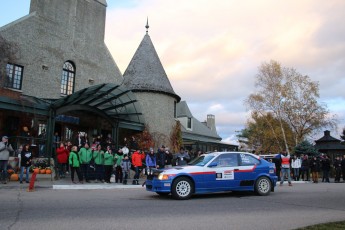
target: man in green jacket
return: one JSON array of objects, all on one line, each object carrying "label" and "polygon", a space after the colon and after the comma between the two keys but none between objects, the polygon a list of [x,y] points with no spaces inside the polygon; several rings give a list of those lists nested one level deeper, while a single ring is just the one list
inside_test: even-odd
[{"label": "man in green jacket", "polygon": [[105,178],[105,183],[110,183],[111,174],[113,170],[114,160],[114,156],[110,147],[109,145],[107,148],[107,150],[104,155],[104,162]]},{"label": "man in green jacket", "polygon": [[96,183],[99,181],[104,182],[104,152],[100,144],[98,144],[93,152],[93,157],[95,165],[96,179]]},{"label": "man in green jacket", "polygon": [[83,182],[83,178],[80,171],[80,161],[79,154],[77,152],[77,146],[73,146],[69,155],[69,163],[71,170],[71,177],[72,183],[76,184],[76,182],[74,180],[74,173],[76,172],[80,183],[82,184]]},{"label": "man in green jacket", "polygon": [[84,147],[81,148],[78,153],[81,164],[81,166],[80,166],[82,174],[85,179],[87,183],[90,183],[89,179],[89,168],[90,162],[92,158],[92,152],[90,148],[89,147],[88,143],[85,143]]}]

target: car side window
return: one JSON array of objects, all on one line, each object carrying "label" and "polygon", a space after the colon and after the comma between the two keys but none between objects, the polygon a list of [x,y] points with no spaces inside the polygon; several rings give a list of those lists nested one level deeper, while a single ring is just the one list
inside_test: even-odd
[{"label": "car side window", "polygon": [[240,165],[243,166],[249,166],[253,165],[257,164],[256,165],[260,164],[260,161],[256,158],[252,156],[247,154],[241,153],[240,156]]},{"label": "car side window", "polygon": [[220,155],[215,161],[217,162],[217,167],[233,167],[238,166],[238,158],[237,154],[222,154],[224,155]]}]

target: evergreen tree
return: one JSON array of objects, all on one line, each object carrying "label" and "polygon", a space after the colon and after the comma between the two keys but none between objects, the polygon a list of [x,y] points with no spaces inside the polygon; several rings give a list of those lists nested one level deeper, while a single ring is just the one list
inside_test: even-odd
[{"label": "evergreen tree", "polygon": [[310,156],[318,156],[320,153],[318,151],[310,142],[306,141],[303,141],[296,146],[295,146],[294,150],[295,154],[299,155],[303,154],[304,155],[308,154],[306,155]]}]

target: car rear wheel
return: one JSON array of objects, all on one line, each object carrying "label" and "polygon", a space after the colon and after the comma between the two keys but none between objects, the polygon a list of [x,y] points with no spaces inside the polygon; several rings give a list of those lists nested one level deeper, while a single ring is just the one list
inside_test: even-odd
[{"label": "car rear wheel", "polygon": [[182,200],[188,199],[192,196],[193,190],[193,184],[191,180],[189,178],[185,177],[179,177],[181,178],[177,178],[173,183],[172,188],[172,195],[175,199]]},{"label": "car rear wheel", "polygon": [[255,190],[258,195],[264,196],[269,195],[269,194],[271,191],[271,187],[272,185],[270,179],[266,177],[261,177],[256,181],[255,186]]}]

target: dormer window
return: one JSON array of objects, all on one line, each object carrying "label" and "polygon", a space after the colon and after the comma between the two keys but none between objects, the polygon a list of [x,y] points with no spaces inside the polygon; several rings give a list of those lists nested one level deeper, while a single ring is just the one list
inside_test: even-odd
[{"label": "dormer window", "polygon": [[189,118],[188,116],[187,121],[187,128],[190,129],[192,128],[192,118]]}]

